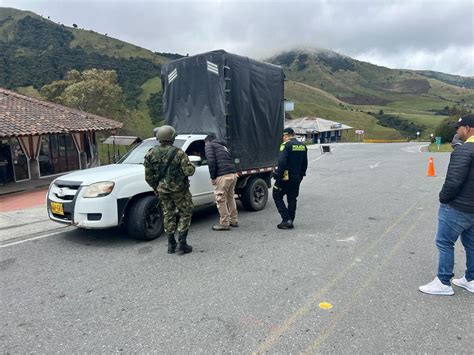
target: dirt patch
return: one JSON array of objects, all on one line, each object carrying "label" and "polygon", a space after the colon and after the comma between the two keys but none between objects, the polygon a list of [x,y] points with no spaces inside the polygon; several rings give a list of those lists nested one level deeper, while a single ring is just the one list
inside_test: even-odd
[{"label": "dirt patch", "polygon": [[384,99],[379,97],[366,95],[356,94],[357,95],[346,97],[339,97],[339,99],[346,102],[350,104],[359,105],[385,105],[391,102],[390,100]]},{"label": "dirt patch", "polygon": [[421,79],[423,80],[415,79],[409,79],[401,81],[392,83],[388,82],[377,86],[383,90],[392,92],[414,94],[424,94],[428,93],[431,86],[427,80]]}]

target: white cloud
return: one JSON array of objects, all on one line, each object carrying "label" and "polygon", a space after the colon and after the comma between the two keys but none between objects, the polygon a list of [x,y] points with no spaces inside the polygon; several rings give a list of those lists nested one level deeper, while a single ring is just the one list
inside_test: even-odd
[{"label": "white cloud", "polygon": [[359,60],[377,64],[391,68],[400,68],[420,70],[430,70],[462,75],[464,73],[474,73],[474,45],[462,47],[451,46],[438,51],[433,51],[421,50],[417,48],[408,48],[388,56],[384,53],[377,50],[373,50],[356,54],[352,56]]},{"label": "white cloud", "polygon": [[257,58],[264,58],[283,50],[300,46],[332,49],[344,54],[380,65],[399,68],[436,70],[461,75],[474,75],[473,61],[474,25],[474,2],[470,0],[404,0],[382,1],[361,0],[277,1],[262,0],[246,1],[227,0],[217,1],[141,1],[123,0],[119,1],[63,0],[0,0],[0,6],[10,6],[33,11],[65,24],[77,23],[81,27],[109,35],[155,51],[193,54],[221,48],[232,52]]}]

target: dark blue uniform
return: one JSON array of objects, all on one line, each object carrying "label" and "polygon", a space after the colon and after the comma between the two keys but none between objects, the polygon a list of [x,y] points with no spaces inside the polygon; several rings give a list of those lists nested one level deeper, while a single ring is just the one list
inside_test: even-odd
[{"label": "dark blue uniform", "polygon": [[[282,218],[282,222],[287,222],[286,228],[292,228],[292,223],[295,217],[297,202],[297,198],[299,194],[299,187],[302,180],[306,173],[308,163],[307,154],[307,149],[306,145],[300,142],[295,137],[281,144],[280,149],[278,165],[278,169],[274,176],[276,180],[273,189],[273,197],[276,206]],[[288,206],[287,208],[283,199],[286,194]],[[282,223],[279,227],[284,224]]]}]

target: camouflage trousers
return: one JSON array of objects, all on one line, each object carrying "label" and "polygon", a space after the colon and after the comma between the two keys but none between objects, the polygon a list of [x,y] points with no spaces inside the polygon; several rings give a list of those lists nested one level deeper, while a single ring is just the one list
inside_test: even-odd
[{"label": "camouflage trousers", "polygon": [[171,193],[159,193],[163,215],[165,234],[172,234],[176,232],[181,233],[187,231],[190,226],[193,208],[192,196],[189,190],[184,190],[186,191]]}]

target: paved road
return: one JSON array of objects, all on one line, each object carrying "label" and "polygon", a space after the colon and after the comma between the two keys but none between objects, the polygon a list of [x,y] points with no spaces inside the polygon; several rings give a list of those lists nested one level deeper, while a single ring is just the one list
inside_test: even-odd
[{"label": "paved road", "polygon": [[[85,231],[70,229],[39,239],[0,247],[1,312],[0,317],[0,347],[4,353],[136,352],[183,353],[261,353],[376,352],[470,353],[474,342],[474,299],[472,294],[456,287],[454,297],[438,297],[421,294],[416,287],[434,278],[436,266],[436,251],[433,240],[436,227],[437,195],[442,184],[449,158],[448,154],[435,154],[435,162],[438,178],[425,177],[429,154],[420,152],[420,144],[337,145],[332,154],[319,155],[315,150],[310,151],[309,176],[303,181],[295,230],[282,232],[274,227],[279,221],[272,201],[265,210],[257,213],[240,212],[240,228],[227,232],[212,232],[209,227],[218,219],[214,209],[205,210],[194,217],[189,239],[195,250],[191,255],[179,256],[166,254],[166,241],[162,238],[149,243],[129,240],[119,231]],[[458,247],[456,273],[462,276],[465,261],[463,252]],[[330,302],[334,308],[327,310],[319,307],[320,302]]]}]

